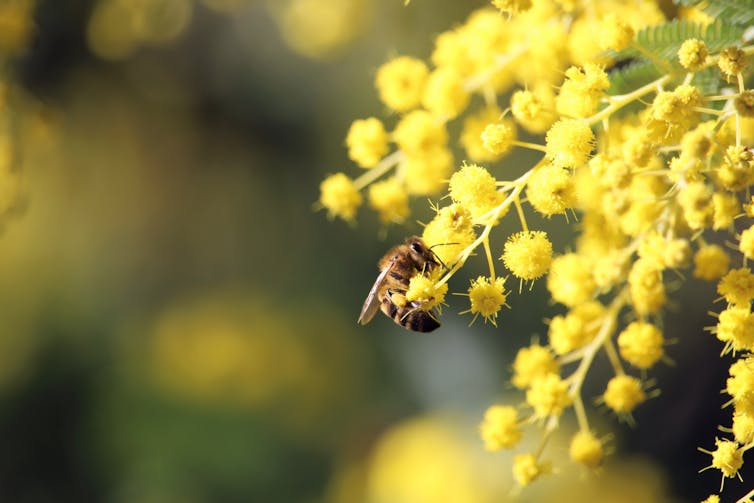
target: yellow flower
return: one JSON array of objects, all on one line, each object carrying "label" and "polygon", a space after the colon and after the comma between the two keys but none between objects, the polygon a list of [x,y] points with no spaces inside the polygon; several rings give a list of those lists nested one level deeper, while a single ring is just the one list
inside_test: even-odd
[{"label": "yellow flower", "polygon": [[547,288],[554,300],[568,306],[574,306],[590,300],[596,291],[596,286],[591,265],[587,258],[577,254],[569,253],[553,259],[547,281]]},{"label": "yellow flower", "polygon": [[[447,282],[440,285],[437,284],[437,278],[428,276],[423,274],[418,274],[410,278],[409,287],[405,295],[407,301],[418,303],[421,309],[427,311],[440,306],[443,302],[448,289]],[[438,273],[431,276],[438,276],[442,268],[437,268]]]},{"label": "yellow flower", "polygon": [[587,162],[595,140],[594,135],[589,125],[586,121],[575,119],[561,119],[550,127],[546,135],[546,153],[555,165],[565,167],[577,167]]},{"label": "yellow flower", "polygon": [[541,86],[533,90],[520,90],[515,92],[511,97],[510,103],[512,115],[521,126],[528,131],[535,134],[543,133],[551,126],[555,119],[554,108],[554,95],[551,89],[547,86]]},{"label": "yellow flower", "polygon": [[513,364],[513,374],[512,381],[513,385],[520,389],[528,388],[534,380],[549,374],[558,374],[559,370],[559,365],[551,351],[547,348],[536,344],[527,347],[521,348],[517,354]]},{"label": "yellow flower", "polygon": [[435,217],[425,226],[422,237],[427,245],[431,247],[436,256],[445,264],[451,264],[457,260],[459,253],[472,243],[476,237],[473,228],[471,213],[460,204],[456,203],[437,210]]},{"label": "yellow flower", "polygon": [[408,195],[402,184],[394,177],[375,183],[370,186],[368,191],[369,205],[376,210],[382,223],[402,223],[409,214]]},{"label": "yellow flower", "polygon": [[514,276],[526,281],[532,281],[544,275],[548,270],[552,261],[552,245],[544,231],[522,231],[509,237],[504,246],[504,251],[501,259]]},{"label": "yellow flower", "polygon": [[549,373],[533,379],[529,388],[526,394],[526,403],[534,409],[534,413],[537,418],[542,419],[552,416],[559,417],[565,408],[571,405],[572,401],[568,391],[568,384],[564,381],[556,374]]},{"label": "yellow flower", "polygon": [[504,12],[512,14],[516,14],[527,11],[532,8],[532,0],[492,0],[492,5]]},{"label": "yellow flower", "polygon": [[[503,112],[496,106],[488,106],[473,114],[468,115],[464,120],[463,127],[459,140],[466,153],[467,158],[474,162],[494,161],[500,158],[502,154],[496,154],[486,147],[482,137],[482,133],[489,124],[498,121]],[[515,140],[515,129],[513,138]]]},{"label": "yellow flower", "polygon": [[735,477],[743,464],[743,454],[744,450],[738,446],[737,442],[721,439],[715,439],[716,450],[712,452],[704,451],[712,455],[712,461],[711,466],[721,471],[724,477],[731,478]]},{"label": "yellow flower", "polygon": [[517,137],[515,126],[511,120],[501,121],[502,122],[488,124],[481,133],[481,138],[484,148],[495,156],[499,157],[508,153]]},{"label": "yellow flower", "polygon": [[730,46],[719,53],[718,66],[724,78],[729,81],[733,81],[739,73],[743,73],[746,67],[746,55],[741,49],[735,46]]},{"label": "yellow flower", "polygon": [[527,453],[525,454],[519,454],[514,457],[512,470],[514,478],[519,486],[527,486],[543,474],[549,473],[551,469],[549,463],[544,463],[538,462],[534,454]]},{"label": "yellow flower", "polygon": [[706,244],[699,247],[694,257],[694,277],[710,281],[716,280],[728,271],[728,265],[730,262],[730,257],[723,247],[719,245],[708,245]]},{"label": "yellow flower", "polygon": [[451,119],[457,116],[465,109],[469,102],[470,96],[464,85],[462,78],[456,71],[450,68],[439,68],[432,72],[427,81],[422,101],[423,105],[427,110],[440,117]]},{"label": "yellow flower", "polygon": [[703,68],[708,56],[708,50],[705,43],[697,39],[686,39],[679,49],[677,54],[681,65],[688,70],[693,71],[697,71]]},{"label": "yellow flower", "polygon": [[618,18],[617,14],[611,13],[603,18],[602,30],[600,32],[600,44],[603,49],[611,49],[617,51],[624,49],[630,43],[634,36],[634,31],[630,24],[623,20]]},{"label": "yellow flower", "polygon": [[602,443],[594,434],[589,431],[579,431],[573,437],[570,444],[569,453],[571,460],[592,469],[601,465],[604,458],[604,447]]},{"label": "yellow flower", "polygon": [[397,125],[393,133],[393,137],[399,148],[405,152],[408,156],[426,154],[439,147],[443,147],[447,144],[448,138],[448,134],[443,123],[430,113],[423,110],[415,110],[405,115]]},{"label": "yellow flower", "polygon": [[493,280],[484,276],[480,276],[475,280],[473,280],[468,290],[471,306],[468,312],[475,314],[472,320],[472,324],[480,314],[487,321],[495,325],[498,312],[506,303],[506,294],[504,286],[505,279],[499,277]]},{"label": "yellow flower", "polygon": [[742,253],[747,259],[754,259],[754,225],[753,225],[742,232],[739,242],[739,249]]},{"label": "yellow flower", "polygon": [[627,416],[641,403],[646,399],[646,395],[639,380],[634,377],[626,375],[619,375],[614,377],[609,381],[605,392],[602,397],[606,405],[620,416]]},{"label": "yellow flower", "polygon": [[621,356],[631,364],[640,369],[647,369],[653,366],[664,354],[663,347],[664,341],[662,333],[656,326],[645,322],[636,321],[629,324],[618,336],[618,345]]},{"label": "yellow flower", "polygon": [[363,168],[370,168],[377,164],[380,160],[388,151],[388,136],[382,123],[379,119],[370,116],[370,118],[354,121],[350,127],[346,139],[350,158]]},{"label": "yellow flower", "polygon": [[730,306],[718,314],[718,322],[714,330],[716,337],[721,341],[726,343],[726,349],[732,349],[733,351],[750,350],[754,349],[754,317],[750,311],[749,306]]},{"label": "yellow flower", "polygon": [[353,184],[353,181],[343,173],[337,173],[327,177],[320,185],[320,204],[328,210],[328,217],[339,217],[347,221],[353,221],[357,210],[362,202],[362,196]]},{"label": "yellow flower", "polygon": [[480,432],[486,449],[490,451],[495,451],[503,449],[509,449],[515,446],[520,440],[523,434],[518,424],[517,412],[515,408],[511,406],[493,405],[488,408],[484,414],[484,418],[480,426]]},{"label": "yellow flower", "polygon": [[729,304],[738,305],[748,305],[754,297],[754,274],[747,268],[740,268],[729,271],[719,282],[717,288],[717,292],[723,296]]},{"label": "yellow flower", "polygon": [[444,145],[440,145],[422,151],[409,153],[397,169],[409,194],[416,195],[429,195],[437,193],[446,186],[447,180],[453,169],[454,159],[451,150]]},{"label": "yellow flower", "polygon": [[565,168],[549,164],[536,169],[528,181],[526,192],[527,199],[534,209],[543,215],[548,217],[557,214],[564,214],[566,209],[574,207],[576,203],[576,194],[575,185],[571,171]]},{"label": "yellow flower", "polygon": [[465,164],[462,168],[451,176],[449,183],[449,195],[453,201],[460,204],[469,210],[475,223],[485,224],[490,222],[482,217],[502,203],[505,194],[497,190],[496,179],[484,168],[474,164]]},{"label": "yellow flower", "polygon": [[638,259],[633,265],[628,277],[629,289],[633,306],[639,316],[644,316],[657,313],[665,303],[666,299],[665,290],[662,278],[662,271],[658,266],[645,259]]},{"label": "yellow flower", "polygon": [[599,331],[605,316],[605,307],[597,301],[589,301],[574,307],[564,316],[560,315],[556,316],[551,320],[548,333],[550,345],[556,354],[563,355],[580,348],[592,341]]},{"label": "yellow flower", "polygon": [[429,72],[426,64],[421,60],[406,56],[401,56],[393,59],[380,66],[376,73],[375,85],[383,103],[393,110],[400,112],[407,112],[419,106],[421,102]]}]

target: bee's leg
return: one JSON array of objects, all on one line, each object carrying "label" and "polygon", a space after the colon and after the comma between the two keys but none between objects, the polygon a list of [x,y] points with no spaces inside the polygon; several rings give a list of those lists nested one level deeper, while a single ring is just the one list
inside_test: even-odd
[{"label": "bee's leg", "polygon": [[396,291],[389,290],[389,294],[392,302],[398,307],[406,307],[407,301],[404,293]]}]

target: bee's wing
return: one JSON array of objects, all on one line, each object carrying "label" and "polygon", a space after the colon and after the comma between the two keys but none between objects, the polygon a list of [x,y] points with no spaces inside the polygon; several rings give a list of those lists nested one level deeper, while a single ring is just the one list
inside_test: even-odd
[{"label": "bee's wing", "polygon": [[388,274],[392,268],[392,263],[380,273],[370,291],[363,305],[358,321],[362,325],[369,323],[378,311],[380,304],[380,300],[378,297],[378,293]]}]

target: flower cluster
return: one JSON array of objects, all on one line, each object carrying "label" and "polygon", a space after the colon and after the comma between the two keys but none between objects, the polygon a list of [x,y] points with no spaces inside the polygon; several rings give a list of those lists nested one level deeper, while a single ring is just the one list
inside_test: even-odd
[{"label": "flower cluster", "polygon": [[[753,46],[742,43],[716,47],[696,38],[678,40],[670,58],[653,54],[640,44],[640,30],[666,21],[654,1],[623,3],[605,0],[583,7],[579,1],[492,1],[490,7],[473,12],[463,24],[437,36],[429,63],[406,55],[391,59],[376,72],[376,88],[384,104],[395,112],[393,128],[375,118],[356,120],[346,138],[350,157],[367,172],[353,179],[339,172],[322,181],[319,204],[332,216],[354,221],[366,189],[368,202],[384,222],[404,222],[409,216],[408,198],[447,192],[433,219],[424,226],[423,237],[448,267],[436,282],[444,287],[475,253],[485,258],[490,274],[473,278],[467,292],[473,317],[499,324],[499,311],[511,301],[500,274],[500,262],[520,285],[543,279],[553,301],[564,306],[565,313],[550,319],[546,343],[521,348],[514,361],[512,383],[524,393],[524,408],[498,403],[486,410],[480,432],[488,450],[517,448],[527,428],[540,429],[543,443],[535,452],[518,452],[513,461],[513,477],[523,486],[552,471],[544,447],[567,411],[574,411],[578,426],[569,448],[572,461],[590,469],[599,466],[605,457],[607,436],[598,437],[589,422],[581,387],[597,353],[604,352],[613,370],[598,401],[622,420],[631,422],[634,409],[657,394],[647,379],[648,370],[667,359],[661,317],[680,271],[690,268],[695,278],[715,283],[726,304],[710,331],[737,357],[727,387],[734,413],[729,439],[717,439],[711,465],[728,478],[738,475],[746,451],[754,445],[754,275],[746,261],[754,257],[754,197],[754,91],[746,86]],[[545,231],[529,229],[525,215],[532,212],[548,218],[578,217],[577,240],[559,255]],[[619,55],[630,50],[630,58],[646,57],[654,72],[619,94]],[[492,250],[490,236],[504,217],[517,219],[522,229],[509,237],[502,250]],[[535,150],[540,159],[521,171],[503,158],[518,149]],[[458,142],[464,159],[454,173],[453,141],[447,125],[461,121]],[[540,141],[521,141],[519,132],[540,137]],[[727,239],[736,249],[719,244]]]}]

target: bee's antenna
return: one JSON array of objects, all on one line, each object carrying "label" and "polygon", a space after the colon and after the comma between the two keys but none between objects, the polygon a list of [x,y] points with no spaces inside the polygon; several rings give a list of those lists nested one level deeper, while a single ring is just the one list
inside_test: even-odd
[{"label": "bee's antenna", "polygon": [[449,270],[448,266],[443,262],[441,258],[431,249],[438,246],[451,245],[455,245],[460,243],[455,242],[451,242],[449,243],[439,243],[429,247],[429,250],[438,262],[447,270]]}]

